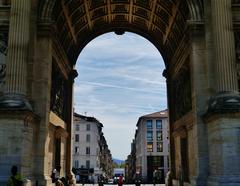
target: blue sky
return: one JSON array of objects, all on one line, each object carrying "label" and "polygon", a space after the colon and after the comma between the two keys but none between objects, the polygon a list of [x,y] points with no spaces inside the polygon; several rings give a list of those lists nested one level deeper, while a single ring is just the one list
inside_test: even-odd
[{"label": "blue sky", "polygon": [[142,37],[132,33],[127,32],[120,36],[113,33],[108,33],[100,36],[91,41],[81,52],[77,61],[76,68],[78,72],[78,76],[75,81],[74,92],[74,102],[75,112],[89,116],[95,116],[104,126],[103,131],[109,147],[114,158],[125,159],[130,152],[130,145],[135,133],[136,125],[137,121],[140,116],[159,111],[165,109],[167,104],[166,91],[166,79],[161,75],[165,67],[162,57],[158,51],[149,41]]}]

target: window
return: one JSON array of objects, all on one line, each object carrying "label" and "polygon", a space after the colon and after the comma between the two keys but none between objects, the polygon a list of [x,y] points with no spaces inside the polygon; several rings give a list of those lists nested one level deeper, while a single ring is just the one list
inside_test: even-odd
[{"label": "window", "polygon": [[79,142],[79,134],[75,134],[75,142]]},{"label": "window", "polygon": [[156,131],[157,142],[158,141],[162,141],[162,131]]},{"label": "window", "polygon": [[79,168],[79,161],[77,160],[75,160],[74,164],[75,168]]},{"label": "window", "polygon": [[79,124],[76,124],[75,128],[76,126],[75,130],[78,131],[79,131]]},{"label": "window", "polygon": [[147,142],[147,152],[153,152],[153,142]]},{"label": "window", "polygon": [[86,147],[86,154],[90,155],[90,147]]},{"label": "window", "polygon": [[162,120],[156,120],[156,129],[158,129],[162,130]]},{"label": "window", "polygon": [[89,131],[90,131],[90,124],[87,124],[86,126],[86,130]]},{"label": "window", "polygon": [[87,134],[86,137],[86,141],[89,142],[90,142],[90,134]]},{"label": "window", "polygon": [[86,160],[86,168],[90,168],[90,160]]},{"label": "window", "polygon": [[152,129],[152,120],[147,120],[146,125],[147,123],[147,129]]},{"label": "window", "polygon": [[163,143],[161,142],[157,142],[157,152],[163,152]]},{"label": "window", "polygon": [[147,131],[147,141],[153,141],[153,132],[151,131]]},{"label": "window", "polygon": [[75,154],[79,154],[79,152],[80,150],[78,146],[75,146]]}]

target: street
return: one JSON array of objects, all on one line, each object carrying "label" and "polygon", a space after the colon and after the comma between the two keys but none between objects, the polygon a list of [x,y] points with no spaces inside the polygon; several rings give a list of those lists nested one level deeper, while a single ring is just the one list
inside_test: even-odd
[{"label": "street", "polygon": [[[84,184],[84,186],[93,186],[98,186],[98,184]],[[117,186],[117,184],[104,184],[104,186]],[[135,186],[135,184],[123,184],[123,186]],[[141,186],[153,186],[153,184],[141,184]],[[163,186],[166,184],[155,184],[155,186]],[[82,184],[77,184],[77,186],[83,186]]]}]

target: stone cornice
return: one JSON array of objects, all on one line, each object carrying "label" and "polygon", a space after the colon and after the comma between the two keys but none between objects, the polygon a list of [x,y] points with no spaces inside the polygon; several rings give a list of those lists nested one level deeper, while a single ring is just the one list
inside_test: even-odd
[{"label": "stone cornice", "polygon": [[49,122],[53,125],[57,127],[60,127],[64,129],[65,127],[66,129],[67,124],[59,117],[53,112],[51,111],[49,115]]}]

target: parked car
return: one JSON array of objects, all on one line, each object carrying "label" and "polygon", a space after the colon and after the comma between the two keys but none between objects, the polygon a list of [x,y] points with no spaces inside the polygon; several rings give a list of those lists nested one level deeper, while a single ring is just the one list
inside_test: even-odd
[{"label": "parked car", "polygon": [[112,179],[108,179],[108,184],[113,184],[114,182],[114,180]]}]

